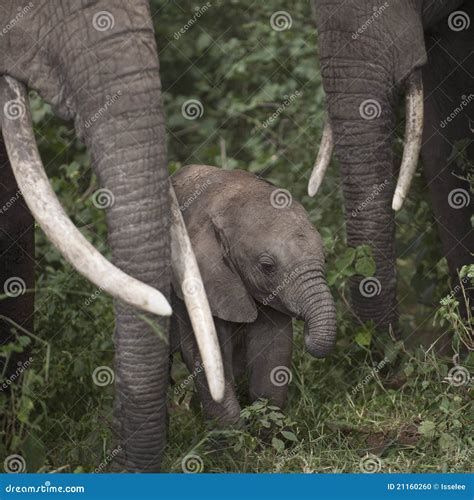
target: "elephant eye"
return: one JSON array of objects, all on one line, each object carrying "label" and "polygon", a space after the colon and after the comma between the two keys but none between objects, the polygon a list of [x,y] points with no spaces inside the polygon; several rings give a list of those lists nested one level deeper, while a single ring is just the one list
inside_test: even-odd
[{"label": "elephant eye", "polygon": [[273,259],[270,256],[266,255],[262,255],[259,259],[259,265],[262,270],[267,273],[272,272],[275,270],[275,263]]}]

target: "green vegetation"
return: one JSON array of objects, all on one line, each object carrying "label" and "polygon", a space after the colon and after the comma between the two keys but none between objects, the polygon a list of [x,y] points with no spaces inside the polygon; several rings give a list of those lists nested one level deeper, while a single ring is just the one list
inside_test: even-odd
[{"label": "green vegetation", "polygon": [[[474,359],[465,355],[467,345],[472,349],[472,322],[461,321],[458,304],[449,288],[447,270],[421,175],[416,180],[405,208],[397,217],[397,247],[403,343],[388,339],[378,342],[378,356],[371,355],[376,337],[370,325],[360,325],[347,309],[347,280],[355,273],[371,276],[373,264],[368,248],[348,249],[345,244],[342,199],[337,164],[333,165],[316,200],[306,196],[307,179],[315,156],[324,116],[324,97],[317,59],[317,40],[308,3],[302,2],[289,6],[284,2],[215,1],[179,39],[174,36],[196,12],[194,2],[152,2],[155,16],[169,138],[170,171],[194,162],[249,170],[288,190],[305,206],[324,239],[328,253],[328,278],[337,302],[339,323],[337,347],[326,360],[314,360],[304,353],[301,327],[298,323],[288,409],[284,413],[262,401],[243,410],[244,425],[221,432],[204,425],[192,383],[175,390],[189,376],[179,358],[173,368],[174,385],[169,390],[169,439],[164,471],[181,471],[186,458],[195,454],[197,469],[209,472],[343,472],[377,470],[388,472],[410,472],[467,471],[472,469],[473,426],[470,375]],[[78,276],[37,230],[37,288],[36,337],[18,330],[18,343],[3,348],[3,355],[32,343],[32,360],[9,399],[0,391],[2,431],[1,458],[16,453],[24,456],[28,471],[95,471],[116,446],[111,429],[114,385],[97,385],[92,378],[97,367],[113,367],[113,308],[111,299]],[[105,213],[94,206],[91,196],[99,186],[90,169],[85,149],[74,137],[72,127],[54,118],[51,110],[33,95],[34,120],[41,152],[54,188],[75,224],[107,255]],[[273,12],[287,9],[293,22],[290,29],[276,32],[269,24]],[[203,116],[192,121],[183,117],[182,105],[193,98],[203,106]],[[442,355],[436,347],[444,340],[452,337],[457,366],[453,366],[452,353]],[[465,288],[473,286],[474,267],[463,269]],[[400,153],[401,134],[395,146]]]}]

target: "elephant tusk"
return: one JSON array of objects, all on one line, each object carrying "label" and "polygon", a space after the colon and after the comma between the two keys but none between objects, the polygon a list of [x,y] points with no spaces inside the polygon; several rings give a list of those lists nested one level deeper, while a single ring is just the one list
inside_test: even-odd
[{"label": "elephant tusk", "polygon": [[197,262],[173,187],[170,182],[170,193],[172,221],[170,230],[171,238],[172,269],[183,292],[184,299],[189,315],[203,364],[211,395],[216,402],[220,402],[224,399],[225,382],[222,358],[215,326]]},{"label": "elephant tusk", "polygon": [[332,128],[328,119],[324,126],[322,137],[319,150],[315,164],[312,171],[308,186],[308,194],[312,197],[316,194],[319,189],[331,160],[331,158],[334,148],[334,144]]},{"label": "elephant tusk", "polygon": [[400,210],[408,193],[413,178],[416,170],[422,142],[424,112],[423,93],[423,87],[421,70],[415,70],[410,76],[408,82],[408,88],[406,96],[406,117],[405,140],[404,151],[399,176],[392,203],[392,208],[396,211]]},{"label": "elephant tusk", "polygon": [[98,287],[118,299],[142,310],[159,315],[168,316],[172,315],[172,309],[165,297],[158,291],[121,271],[100,254],[72,223],[57,198],[49,182],[40,157],[33,131],[26,87],[12,77],[5,77],[0,83],[0,90],[3,94],[3,106],[1,118],[3,136],[13,172],[20,190],[35,219],[53,244],[75,269]]}]

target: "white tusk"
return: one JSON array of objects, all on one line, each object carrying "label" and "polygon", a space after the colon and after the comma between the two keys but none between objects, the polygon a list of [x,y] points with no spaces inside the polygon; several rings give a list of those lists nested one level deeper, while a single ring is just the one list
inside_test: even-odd
[{"label": "white tusk", "polygon": [[11,166],[20,190],[34,217],[52,243],[75,269],[98,287],[113,296],[139,309],[163,316],[171,316],[172,310],[167,300],[160,292],[132,277],[117,268],[97,251],[71,222],[58,200],[49,182],[40,157],[34,135],[28,103],[28,98],[25,86],[11,77],[5,77],[4,82],[0,81],[0,89],[3,93],[3,109],[0,109],[3,135]]},{"label": "white tusk", "polygon": [[315,195],[319,189],[331,160],[334,147],[333,132],[329,120],[327,120],[324,127],[319,150],[317,157],[308,185],[308,193],[311,197]]},{"label": "white tusk", "polygon": [[417,69],[411,74],[408,81],[408,89],[406,95],[406,115],[405,142],[404,151],[397,184],[394,195],[392,205],[393,210],[397,211],[400,210],[408,193],[411,183],[415,173],[422,142],[424,106],[423,99],[423,87],[421,70]]},{"label": "white tusk", "polygon": [[212,398],[219,403],[223,400],[225,388],[225,382],[223,364],[217,335],[212,315],[196,259],[174,190],[170,183],[170,194],[172,219],[170,231],[171,235],[171,250],[173,271],[182,290],[184,299],[196,338]]}]

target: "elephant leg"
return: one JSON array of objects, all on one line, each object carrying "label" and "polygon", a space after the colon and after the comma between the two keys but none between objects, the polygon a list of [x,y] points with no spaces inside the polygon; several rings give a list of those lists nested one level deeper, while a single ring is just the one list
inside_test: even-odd
[{"label": "elephant leg", "polygon": [[[205,418],[216,422],[220,427],[236,423],[240,416],[240,406],[236,398],[232,365],[233,340],[234,328],[232,323],[214,318],[224,365],[225,385],[224,400],[220,403],[215,402],[212,398],[210,393],[197,344],[184,302],[177,298],[174,301],[174,313],[178,327],[178,332],[181,351],[184,361],[190,373],[194,376],[194,380],[203,409]],[[177,335],[172,330],[172,336]]]},{"label": "elephant leg", "polygon": [[292,321],[290,317],[269,307],[260,306],[258,316],[255,322],[249,325],[247,329],[247,365],[249,372],[249,387],[250,397],[252,401],[262,398],[268,399],[271,403],[280,407],[284,407],[287,399],[288,385],[291,380],[291,366],[293,339]]},{"label": "elephant leg", "polygon": [[[14,328],[11,322],[18,324],[27,330],[33,333],[34,293],[30,292],[25,293],[26,289],[33,290],[35,286],[34,220],[26,205],[20,192],[12,171],[1,135],[0,136],[0,294],[5,294],[6,298],[0,301],[0,314],[10,320],[0,320],[0,345],[15,341]],[[17,371],[19,362],[24,363],[29,357],[30,352],[29,348],[21,353],[12,355],[6,373],[6,380]],[[0,360],[0,370],[4,371],[3,360]]]}]

